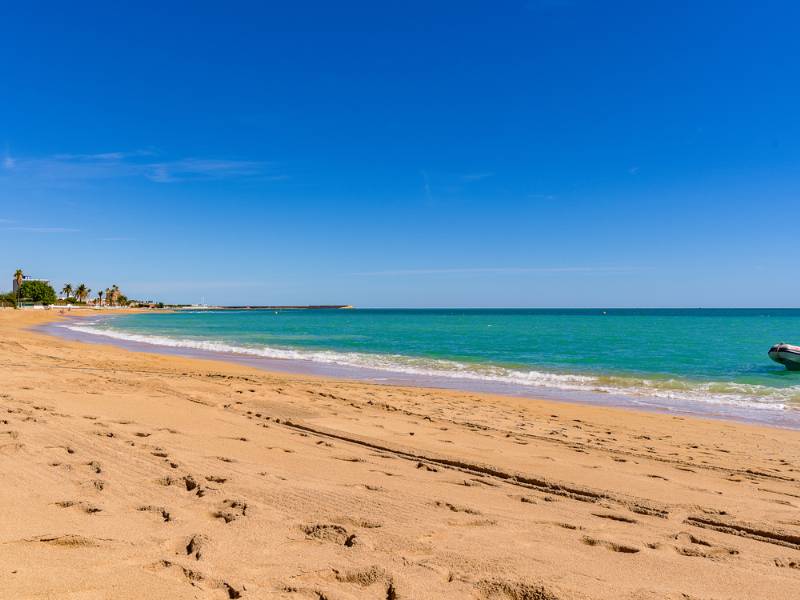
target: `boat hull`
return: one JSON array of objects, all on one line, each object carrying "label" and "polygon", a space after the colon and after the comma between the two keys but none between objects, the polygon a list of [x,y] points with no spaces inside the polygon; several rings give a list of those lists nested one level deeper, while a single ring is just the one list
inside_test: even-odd
[{"label": "boat hull", "polygon": [[772,347],[768,353],[769,357],[774,361],[785,366],[789,370],[796,371],[800,371],[800,348],[783,344]]}]

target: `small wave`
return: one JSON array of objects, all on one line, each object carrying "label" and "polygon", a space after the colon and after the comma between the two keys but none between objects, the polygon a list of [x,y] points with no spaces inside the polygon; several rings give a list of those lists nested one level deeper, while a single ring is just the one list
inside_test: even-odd
[{"label": "small wave", "polygon": [[729,382],[701,382],[672,378],[654,378],[608,375],[585,375],[514,369],[488,364],[469,364],[450,360],[413,357],[402,355],[375,354],[318,350],[301,350],[260,346],[241,346],[222,341],[143,334],[94,327],[90,324],[64,325],[68,330],[126,341],[166,347],[191,349],[217,353],[234,354],[272,359],[309,361],[332,365],[384,371],[424,377],[442,377],[472,381],[493,382],[530,388],[544,388],[568,391],[594,392],[677,401],[699,402],[757,409],[782,410],[800,403],[800,390],[797,386],[785,388],[773,388],[760,385]]}]

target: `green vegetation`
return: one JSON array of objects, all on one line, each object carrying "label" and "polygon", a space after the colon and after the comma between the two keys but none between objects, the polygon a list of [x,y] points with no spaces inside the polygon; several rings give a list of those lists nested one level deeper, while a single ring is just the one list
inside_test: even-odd
[{"label": "green vegetation", "polygon": [[7,307],[16,307],[16,296],[13,292],[9,292],[4,294],[0,294],[0,308]]},{"label": "green vegetation", "polygon": [[56,294],[54,289],[48,284],[42,281],[23,281],[18,290],[18,295],[21,301],[25,301],[46,304],[56,304]]},{"label": "green vegetation", "polygon": [[[15,307],[25,303],[40,303],[48,305],[84,305],[88,303],[92,290],[83,282],[76,286],[70,283],[64,283],[61,292],[61,298],[57,298],[55,290],[45,281],[27,279],[22,269],[17,269],[14,274],[17,291],[4,294],[0,294],[0,307]],[[118,285],[114,284],[110,287],[99,291],[93,304],[101,306],[129,306],[132,302],[121,291]],[[148,301],[145,305],[153,304]]]}]

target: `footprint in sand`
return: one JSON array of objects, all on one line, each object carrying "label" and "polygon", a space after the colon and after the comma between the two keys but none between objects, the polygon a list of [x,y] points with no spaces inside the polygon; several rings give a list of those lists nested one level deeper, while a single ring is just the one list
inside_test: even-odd
[{"label": "footprint in sand", "polygon": [[106,483],[104,480],[94,479],[81,483],[81,486],[86,487],[90,487],[97,491],[102,491],[105,489]]},{"label": "footprint in sand", "polygon": [[497,578],[495,579],[484,579],[479,581],[475,586],[479,594],[479,598],[488,600],[504,598],[513,599],[527,599],[556,600],[560,598],[542,585],[537,583],[530,583],[523,581],[514,581]]},{"label": "footprint in sand", "polygon": [[315,523],[311,524],[302,525],[301,529],[308,538],[339,544],[348,547],[355,546],[357,537],[355,533],[352,533],[342,526],[334,524]]},{"label": "footprint in sand", "polygon": [[49,466],[54,467],[59,467],[63,469],[68,471],[72,469],[71,465],[67,463],[63,463],[58,461],[54,461],[49,463]]},{"label": "footprint in sand", "polygon": [[227,524],[243,516],[247,515],[248,504],[242,500],[227,499],[221,503],[220,508],[212,513],[212,517],[223,520]]},{"label": "footprint in sand", "polygon": [[480,511],[467,507],[457,505],[447,502],[435,501],[434,506],[442,508],[446,508],[453,512],[463,513],[473,515],[479,515],[483,514]]},{"label": "footprint in sand", "polygon": [[383,569],[374,565],[370,567],[342,572],[334,569],[335,579],[342,583],[354,584],[364,588],[380,584],[384,587],[384,597],[388,600],[396,600],[397,593],[392,576]]},{"label": "footprint in sand", "polygon": [[157,514],[161,518],[163,522],[169,522],[173,519],[167,509],[161,506],[146,505],[136,508],[140,512],[148,512]]},{"label": "footprint in sand", "polygon": [[188,492],[192,492],[199,497],[203,497],[206,493],[207,489],[199,484],[191,474],[178,478],[167,475],[156,480],[157,484],[167,487],[175,485],[183,488]]},{"label": "footprint in sand", "polygon": [[98,507],[88,503],[81,501],[66,500],[62,501],[59,501],[53,504],[61,508],[69,508],[74,507],[78,508],[87,514],[94,514],[102,511],[102,509]]},{"label": "footprint in sand", "polygon": [[182,548],[186,555],[198,560],[202,559],[204,549],[207,545],[209,540],[206,536],[195,534],[190,537],[182,547]]},{"label": "footprint in sand", "polygon": [[95,547],[99,545],[98,540],[77,535],[71,534],[55,536],[50,535],[42,536],[29,540],[54,546],[58,546],[68,548]]},{"label": "footprint in sand", "polygon": [[200,572],[181,565],[168,560],[163,559],[150,567],[152,569],[161,569],[170,570],[178,574],[194,587],[202,588],[207,587],[224,591],[229,599],[236,599],[241,598],[243,589],[245,589],[243,585],[241,590],[234,587],[226,581],[208,577],[204,574]]},{"label": "footprint in sand", "polygon": [[426,463],[422,463],[421,461],[417,463],[416,468],[419,469],[424,469],[425,471],[432,472],[438,472],[438,469]]},{"label": "footprint in sand", "polygon": [[192,475],[187,475],[182,478],[186,491],[190,492],[194,492],[198,497],[203,497],[206,492],[206,488],[198,484]]},{"label": "footprint in sand", "polygon": [[781,558],[774,559],[774,565],[780,568],[785,568],[800,569],[800,561],[789,559]]},{"label": "footprint in sand", "polygon": [[606,540],[599,539],[588,536],[584,536],[581,541],[585,544],[591,546],[602,547],[612,551],[620,553],[631,554],[640,552],[640,549],[635,547],[629,546]]},{"label": "footprint in sand", "polygon": [[739,555],[738,550],[715,545],[688,532],[679,532],[671,537],[684,545],[674,546],[676,552],[684,556],[705,558],[713,560],[718,560],[730,556]]},{"label": "footprint in sand", "polygon": [[334,457],[335,460],[354,463],[364,463],[366,462],[363,458],[357,457]]},{"label": "footprint in sand", "polygon": [[402,477],[402,475],[395,473],[384,471],[377,469],[370,469],[370,472],[376,473],[380,473],[386,476],[391,477]]}]

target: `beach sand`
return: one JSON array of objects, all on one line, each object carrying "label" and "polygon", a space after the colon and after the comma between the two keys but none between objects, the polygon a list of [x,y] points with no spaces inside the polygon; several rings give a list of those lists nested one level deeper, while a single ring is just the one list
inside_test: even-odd
[{"label": "beach sand", "polygon": [[170,598],[401,599],[456,598],[538,600],[582,598],[625,599],[800,598],[800,435],[796,432],[720,421],[461,392],[385,386],[266,372],[228,363],[135,353],[108,346],[69,342],[24,330],[59,315],[3,310],[0,319],[0,598]]}]

